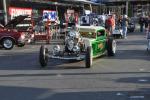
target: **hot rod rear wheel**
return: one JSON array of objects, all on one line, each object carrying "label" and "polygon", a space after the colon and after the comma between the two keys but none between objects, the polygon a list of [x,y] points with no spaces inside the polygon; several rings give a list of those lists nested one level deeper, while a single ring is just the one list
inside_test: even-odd
[{"label": "hot rod rear wheel", "polygon": [[116,41],[111,37],[109,37],[107,43],[107,50],[108,56],[114,56],[116,52]]},{"label": "hot rod rear wheel", "polygon": [[46,67],[48,62],[48,50],[43,44],[40,49],[39,60],[41,67]]},{"label": "hot rod rear wheel", "polygon": [[92,50],[91,46],[88,46],[87,48],[85,60],[85,64],[86,68],[90,68],[92,65],[92,59],[93,61],[92,56]]}]

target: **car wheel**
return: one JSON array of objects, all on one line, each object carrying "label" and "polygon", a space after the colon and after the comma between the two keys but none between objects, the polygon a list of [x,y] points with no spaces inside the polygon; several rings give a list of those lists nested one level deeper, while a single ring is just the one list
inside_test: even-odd
[{"label": "car wheel", "polygon": [[86,68],[90,68],[92,65],[92,60],[93,62],[92,55],[92,49],[90,45],[89,47],[87,47],[86,55],[85,60],[85,64]]},{"label": "car wheel", "polygon": [[4,40],[3,38],[2,45],[6,50],[9,50],[13,48],[14,47],[14,43],[13,39],[9,38],[5,38]]},{"label": "car wheel", "polygon": [[43,44],[40,49],[39,60],[41,67],[46,67],[48,62],[48,50]]},{"label": "car wheel", "polygon": [[108,56],[114,56],[116,52],[116,41],[112,38],[108,38],[107,45],[107,50]]}]

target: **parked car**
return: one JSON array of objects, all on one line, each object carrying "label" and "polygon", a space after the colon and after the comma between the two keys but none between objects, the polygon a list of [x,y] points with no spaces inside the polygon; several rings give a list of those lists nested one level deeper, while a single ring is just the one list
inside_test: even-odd
[{"label": "parked car", "polygon": [[123,38],[123,31],[121,27],[122,26],[116,25],[115,29],[113,30],[112,35],[114,38]]},{"label": "parked car", "polygon": [[15,29],[16,25],[23,21],[23,20],[29,16],[26,15],[21,15],[14,18],[14,19],[8,22],[8,24],[4,25],[6,26],[0,25],[0,45],[2,45],[2,47],[8,50],[13,48],[15,44],[16,45],[19,47],[21,47],[25,45],[25,35],[23,31]]},{"label": "parked car", "polygon": [[48,66],[47,65],[49,58],[55,59],[76,60],[84,60],[85,62],[85,66],[86,68],[90,68],[92,65],[93,59],[97,57],[101,56],[107,53],[109,57],[110,56],[114,56],[116,52],[116,41],[111,37],[107,37],[107,34],[104,27],[96,26],[77,26],[77,30],[75,30],[71,29],[71,30],[67,32],[67,34],[65,38],[65,42],[64,49],[61,50],[61,47],[58,45],[54,46],[52,51],[49,50],[46,46],[42,45],[40,49],[39,57],[39,61],[42,67]]}]

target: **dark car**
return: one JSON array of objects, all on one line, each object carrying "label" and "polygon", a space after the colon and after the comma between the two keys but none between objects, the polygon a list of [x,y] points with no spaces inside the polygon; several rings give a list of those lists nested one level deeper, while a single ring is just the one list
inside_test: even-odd
[{"label": "dark car", "polygon": [[134,32],[135,28],[135,23],[133,19],[130,19],[128,25],[128,32]]},{"label": "dark car", "polygon": [[16,45],[20,47],[24,46],[25,44],[25,35],[23,31],[18,31],[20,30],[15,29],[16,25],[23,21],[23,20],[29,16],[26,15],[21,15],[14,18],[14,19],[9,22],[4,26],[0,25],[0,46],[1,44],[3,48],[7,49],[11,49],[15,46],[13,45]]}]

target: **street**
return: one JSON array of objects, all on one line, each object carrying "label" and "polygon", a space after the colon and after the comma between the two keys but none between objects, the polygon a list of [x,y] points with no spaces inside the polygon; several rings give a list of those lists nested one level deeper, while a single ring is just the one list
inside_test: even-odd
[{"label": "street", "polygon": [[[0,49],[0,100],[150,100],[150,54],[146,50],[146,39],[144,34],[136,32],[134,33],[129,33],[128,38],[126,39],[117,39],[117,54],[113,57],[109,57],[105,56],[94,59],[93,63],[93,67],[89,69],[85,68],[84,61],[76,62],[71,62],[67,61],[50,59],[49,63],[47,68],[41,68],[38,60],[38,56],[40,45],[26,45],[25,47],[21,48],[16,47],[12,50],[8,50]],[[48,47],[52,47],[48,45]]]}]

